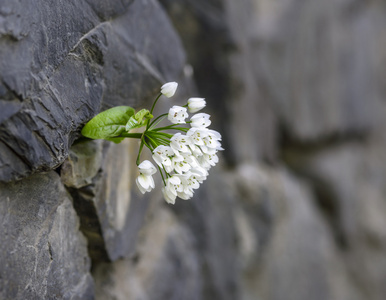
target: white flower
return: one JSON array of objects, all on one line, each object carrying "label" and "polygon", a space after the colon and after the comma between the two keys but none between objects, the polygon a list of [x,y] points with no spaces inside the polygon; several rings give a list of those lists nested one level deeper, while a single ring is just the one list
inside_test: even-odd
[{"label": "white flower", "polygon": [[145,175],[152,175],[156,173],[156,169],[154,165],[148,160],[143,161],[140,165],[138,165],[139,172]]},{"label": "white flower", "polygon": [[161,87],[161,93],[165,96],[169,98],[171,97],[175,94],[178,84],[179,83],[173,82],[169,82],[165,84]]},{"label": "white flower", "polygon": [[137,186],[142,194],[143,194],[146,192],[150,192],[155,186],[152,176],[144,175],[145,174],[141,174],[137,177],[136,182]]},{"label": "white flower", "polygon": [[152,177],[152,175],[156,173],[156,169],[153,164],[149,161],[145,160],[138,166],[140,173],[136,180],[136,183],[141,193],[143,194],[146,192],[150,192],[155,186],[154,181]]},{"label": "white flower", "polygon": [[188,200],[193,197],[193,189],[192,189],[187,185],[182,185],[183,189],[181,192],[177,192],[178,197],[184,200]]},{"label": "white flower", "polygon": [[163,187],[162,190],[163,195],[166,202],[172,204],[174,204],[177,196],[177,187],[181,182],[180,178],[174,175],[167,179],[166,180],[166,186]]},{"label": "white flower", "polygon": [[210,117],[211,116],[205,113],[200,113],[191,117],[191,127],[204,128],[208,127],[211,123],[211,122],[209,119]]},{"label": "white flower", "polygon": [[221,141],[222,139],[221,134],[218,132],[214,130],[208,129],[208,134],[212,136],[215,139]]},{"label": "white flower", "polygon": [[198,189],[200,184],[205,180],[208,174],[208,172],[204,169],[200,167],[200,171],[199,169],[193,169],[187,173],[185,175],[187,179],[188,185],[191,189]]},{"label": "white flower", "polygon": [[183,160],[187,163],[193,168],[199,167],[199,163],[197,159],[194,155],[192,151],[191,153],[180,153],[180,155],[185,159]]},{"label": "white flower", "polygon": [[220,144],[221,138],[221,134],[214,130],[208,130],[208,134],[204,139],[205,145],[210,148],[212,148],[216,150],[216,152],[219,151],[224,150],[221,146],[221,142]]},{"label": "white flower", "polygon": [[165,168],[166,172],[171,172],[172,170],[172,166],[171,157],[174,156],[174,152],[171,147],[162,145],[156,147],[153,152],[153,156],[152,156],[154,160],[160,168],[166,167]]},{"label": "white flower", "polygon": [[218,151],[214,148],[209,147],[205,146],[201,146],[200,148],[203,154],[211,155],[215,155]]},{"label": "white flower", "polygon": [[206,168],[204,169],[208,170],[213,166],[215,166],[218,162],[219,160],[217,155],[215,154],[204,154],[198,158],[198,160],[200,163],[201,167]]},{"label": "white flower", "polygon": [[200,147],[193,144],[191,145],[189,145],[189,147],[193,156],[196,158],[202,155],[203,155],[203,151],[200,148]]},{"label": "white flower", "polygon": [[193,128],[189,129],[186,135],[190,137],[195,145],[200,146],[201,146],[205,145],[203,138],[205,138],[208,134],[208,130],[205,128],[191,127]]},{"label": "white flower", "polygon": [[168,118],[169,121],[174,124],[182,124],[186,123],[185,120],[188,116],[187,109],[183,107],[179,106],[173,106],[173,107],[169,109]]},{"label": "white flower", "polygon": [[189,98],[188,101],[188,108],[190,113],[195,113],[199,111],[206,106],[206,102],[204,98]]},{"label": "white flower", "polygon": [[170,140],[170,145],[176,155],[179,155],[181,151],[181,153],[185,153],[190,154],[191,152],[190,148],[188,146],[192,144],[192,142],[191,138],[185,135],[183,135],[180,133],[176,133]]},{"label": "white flower", "polygon": [[212,136],[213,135],[208,134],[207,136],[203,138],[204,143],[206,147],[216,150],[216,153],[219,150],[223,150],[222,146],[221,148],[221,143]]},{"label": "white flower", "polygon": [[209,174],[207,170],[200,165],[199,166],[191,169],[190,172],[196,176],[197,180],[201,183],[207,178],[208,174]]},{"label": "white flower", "polygon": [[191,174],[186,174],[187,178],[188,186],[192,189],[198,189],[200,185],[199,181],[198,181],[196,176],[194,174],[190,173]]},{"label": "white flower", "polygon": [[167,186],[164,186],[161,191],[162,191],[163,196],[166,202],[170,204],[175,204],[175,200],[177,196],[176,193],[174,196],[174,188],[173,191]]},{"label": "white flower", "polygon": [[188,176],[185,174],[181,175],[176,175],[180,178],[181,182],[180,184],[176,185],[175,186],[177,194],[178,197],[184,200],[187,200],[193,197],[193,190],[189,185],[189,183]]},{"label": "white flower", "polygon": [[[225,150],[221,146],[220,139],[221,141],[221,135],[216,131],[205,128],[193,127],[186,133],[192,140],[195,146],[199,147],[190,146],[193,154],[197,157],[197,156],[201,156],[202,153],[214,155],[220,150]],[[200,149],[200,151],[197,151],[196,147]]]},{"label": "white flower", "polygon": [[166,186],[162,190],[165,201],[173,205],[177,196],[182,199],[186,200],[190,199],[193,195],[193,185],[197,188],[197,182],[190,183],[196,179],[190,177],[195,176],[190,173],[186,175],[174,175],[167,179],[166,180]]},{"label": "white flower", "polygon": [[174,168],[175,172],[179,173],[177,174],[182,174],[189,171],[191,168],[191,166],[186,160],[183,156],[179,155],[178,156],[174,156],[172,159],[172,164]]}]

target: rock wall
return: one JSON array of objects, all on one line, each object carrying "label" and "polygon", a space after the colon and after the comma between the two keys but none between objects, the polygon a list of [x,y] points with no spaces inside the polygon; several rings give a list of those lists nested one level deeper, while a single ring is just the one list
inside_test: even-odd
[{"label": "rock wall", "polygon": [[[384,49],[386,33],[386,5],[381,1],[347,1],[188,0],[68,1],[55,3],[41,0],[32,2],[3,1],[0,6],[0,252],[0,299],[151,299],[334,300],[383,300],[386,293],[386,168],[385,103],[386,53]],[[135,187],[137,143],[134,139],[117,145],[107,142],[78,140],[83,124],[101,110],[117,105],[130,105],[136,108],[147,107],[163,82],[178,80],[180,87],[172,103],[180,103],[189,96],[205,96],[216,128],[223,134],[225,148],[220,165],[214,168],[206,182],[191,201],[179,201],[173,207],[162,200],[159,185],[154,192],[142,197]]]}]

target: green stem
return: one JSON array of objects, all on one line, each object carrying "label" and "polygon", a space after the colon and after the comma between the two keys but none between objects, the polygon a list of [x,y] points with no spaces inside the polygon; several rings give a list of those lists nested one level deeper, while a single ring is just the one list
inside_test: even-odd
[{"label": "green stem", "polygon": [[153,111],[156,104],[160,97],[161,97],[162,93],[161,92],[155,100],[150,111],[150,113],[151,115]]},{"label": "green stem", "polygon": [[116,137],[120,137],[135,138],[141,139],[142,135],[142,133],[122,133],[118,136]]},{"label": "green stem", "polygon": [[169,146],[170,143],[168,143],[170,142],[164,139],[161,139],[157,138],[156,141],[158,146],[160,145]]},{"label": "green stem", "polygon": [[169,146],[170,145],[170,141],[165,139],[159,138],[156,140],[161,144],[165,146]]},{"label": "green stem", "polygon": [[144,143],[148,149],[149,149],[152,153],[154,149],[155,148],[150,145],[144,140]]},{"label": "green stem", "polygon": [[137,158],[136,162],[137,166],[140,164],[140,157],[144,144],[144,142],[142,138],[141,137],[141,142]]},{"label": "green stem", "polygon": [[154,129],[151,130],[154,132],[156,132],[164,130],[177,130],[181,131],[186,132],[190,129],[189,128],[183,127],[170,127],[174,125],[172,125],[165,127],[161,127]]},{"label": "green stem", "polygon": [[161,168],[157,165],[161,175],[164,185],[165,187],[166,185],[166,183],[163,175],[162,172]]},{"label": "green stem", "polygon": [[158,144],[151,136],[147,135],[145,136],[147,137],[154,148],[153,149],[157,147],[158,145]]},{"label": "green stem", "polygon": [[171,177],[171,176],[166,170],[163,164],[162,165],[163,169],[167,178]]},{"label": "green stem", "polygon": [[160,129],[164,130],[173,129],[174,127],[181,128],[191,129],[187,127],[177,127],[183,125],[181,124],[173,124],[171,125],[166,126],[162,127],[159,127],[154,130],[158,130]]},{"label": "green stem", "polygon": [[168,115],[168,113],[164,113],[166,114],[163,114],[159,116],[150,123],[150,127],[152,125],[158,120],[163,117],[164,117]]},{"label": "green stem", "polygon": [[170,139],[170,138],[174,136],[171,134],[170,134],[163,132],[158,132],[151,130],[153,131],[148,131],[147,134],[147,136],[159,137],[160,136],[165,137]]}]

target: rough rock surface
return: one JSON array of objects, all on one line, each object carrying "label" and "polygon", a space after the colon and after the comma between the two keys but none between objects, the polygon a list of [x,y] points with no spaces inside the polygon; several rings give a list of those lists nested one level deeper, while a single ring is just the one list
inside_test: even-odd
[{"label": "rough rock surface", "polygon": [[292,162],[299,173],[314,179],[313,183],[320,202],[325,211],[329,212],[331,225],[334,232],[334,237],[340,247],[344,250],[346,255],[342,258],[347,264],[351,276],[356,280],[363,283],[364,287],[361,291],[362,299],[381,299],[385,293],[384,279],[386,275],[386,262],[384,255],[386,248],[386,222],[384,217],[386,213],[386,205],[384,196],[386,175],[385,170],[385,146],[379,145],[379,139],[369,139],[367,143],[351,142],[328,148],[315,153],[302,156]]},{"label": "rough rock surface", "polygon": [[67,1],[57,5],[41,0],[32,2],[3,1],[0,10],[0,105],[2,112],[0,122],[0,181],[8,181],[22,178],[36,171],[47,171],[60,165],[68,155],[68,148],[79,134],[80,127],[103,108],[124,104],[136,106],[155,94],[161,83],[179,77],[184,63],[184,56],[179,40],[165,15],[161,10],[156,1]]},{"label": "rough rock surface", "polygon": [[[5,2],[0,8],[0,181],[10,181],[47,169],[49,173],[32,175],[19,182],[0,183],[0,299],[133,299],[312,300],[381,300],[385,298],[386,252],[386,163],[386,115],[384,79],[386,75],[385,35],[386,5],[380,0],[362,2],[355,0],[334,1],[194,0],[128,1],[67,1],[54,6],[46,0],[34,3]],[[145,107],[157,92],[160,84],[173,79],[180,83],[177,95],[168,101],[160,101],[160,112],[190,96],[204,96],[212,113],[213,126],[223,134],[225,151],[220,164],[210,171],[210,176],[191,201],[178,201],[173,207],[162,201],[159,184],[154,192],[143,196],[135,188],[137,141],[117,145],[102,141],[75,142],[82,124],[102,109],[121,104]]]},{"label": "rough rock surface", "polygon": [[62,180],[68,188],[74,199],[74,206],[81,218],[81,229],[88,240],[88,246],[91,257],[94,261],[108,261],[128,256],[134,252],[134,247],[138,231],[142,224],[145,213],[147,209],[149,196],[141,196],[135,185],[136,169],[135,161],[138,142],[126,140],[119,145],[104,141],[89,141],[77,144],[71,148],[69,158],[63,165],[61,171]]},{"label": "rough rock surface", "polygon": [[198,253],[192,251],[194,238],[190,233],[169,210],[157,205],[156,211],[147,224],[141,231],[136,249],[137,253],[129,260],[117,261],[112,264],[99,264],[94,272],[96,287],[96,299],[165,299],[177,300],[182,299],[201,299],[203,280],[200,274]]},{"label": "rough rock surface", "polygon": [[45,174],[38,174],[18,182],[5,184],[0,184],[0,217],[1,221],[0,234],[0,299],[93,299],[93,280],[89,272],[90,268],[90,261],[87,251],[86,240],[79,230],[79,220],[73,208],[69,196],[56,173],[52,172]]}]

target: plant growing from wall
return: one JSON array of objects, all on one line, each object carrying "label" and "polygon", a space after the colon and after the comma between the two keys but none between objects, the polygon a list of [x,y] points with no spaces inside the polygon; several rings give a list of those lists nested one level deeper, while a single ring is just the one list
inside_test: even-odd
[{"label": "plant growing from wall", "polygon": [[[177,197],[187,200],[193,196],[194,190],[199,188],[200,184],[207,178],[209,169],[218,162],[217,152],[224,149],[221,146],[221,136],[218,132],[208,128],[211,123],[209,114],[203,113],[196,113],[206,106],[205,98],[190,98],[184,106],[172,106],[167,113],[154,117],[153,112],[158,101],[162,95],[170,98],[175,94],[178,84],[174,82],[170,82],[163,85],[150,110],[143,109],[136,112],[132,107],[126,106],[115,107],[102,112],[89,121],[82,130],[83,136],[93,139],[103,139],[117,143],[126,138],[135,138],[140,140],[140,144],[136,163],[140,173],[135,182],[142,193],[149,192],[156,186],[152,176],[159,170],[163,184],[162,192],[165,200],[169,203],[174,204]],[[157,166],[157,168],[148,160],[140,161],[144,146],[152,152],[152,157]],[[159,126],[166,117],[173,124],[165,126]],[[137,128],[144,128],[141,133],[131,131]],[[187,121],[189,113],[195,114]]]}]

